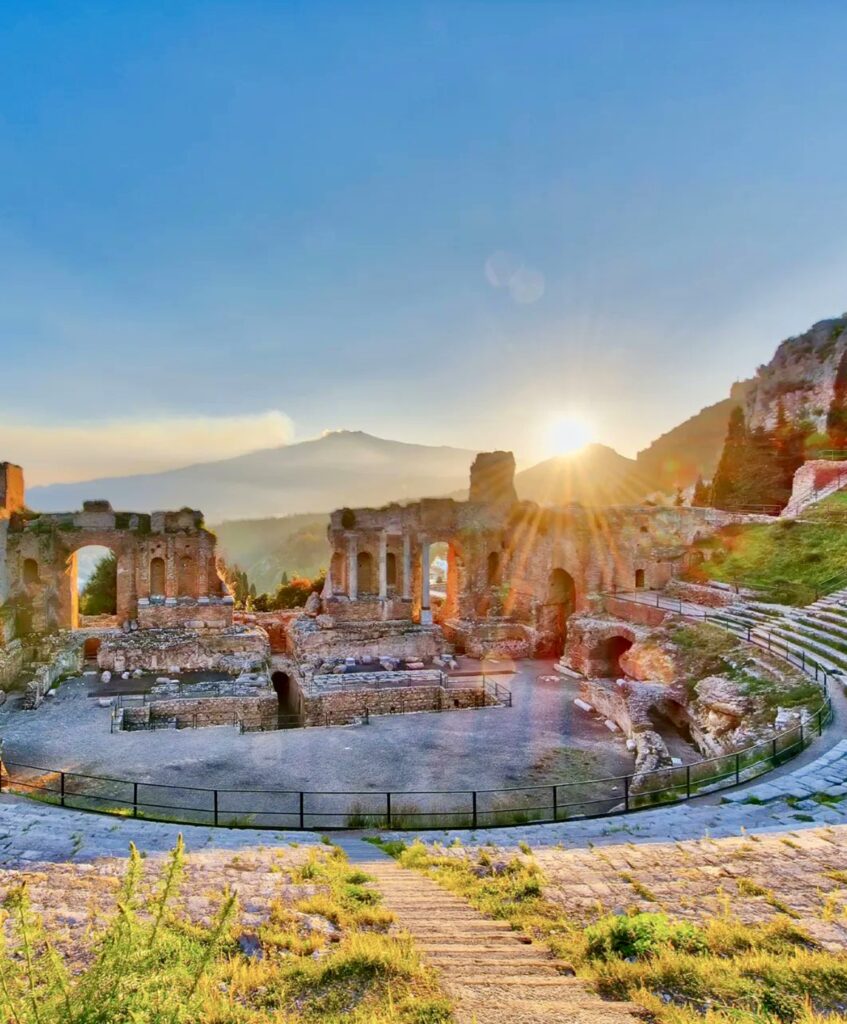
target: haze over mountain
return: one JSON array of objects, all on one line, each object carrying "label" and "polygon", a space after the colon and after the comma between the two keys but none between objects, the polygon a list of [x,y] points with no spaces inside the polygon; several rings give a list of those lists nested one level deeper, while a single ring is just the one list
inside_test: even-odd
[{"label": "haze over mountain", "polygon": [[336,431],[315,440],[263,450],[224,460],[194,465],[164,472],[30,488],[27,503],[41,511],[56,511],[79,508],[85,499],[107,498],[116,509],[138,511],[189,507],[201,509],[209,522],[230,518],[254,518],[326,511],[345,505],[363,506],[449,493],[467,485],[469,468],[475,453],[464,449],[410,444],[382,439],[357,431]]}]

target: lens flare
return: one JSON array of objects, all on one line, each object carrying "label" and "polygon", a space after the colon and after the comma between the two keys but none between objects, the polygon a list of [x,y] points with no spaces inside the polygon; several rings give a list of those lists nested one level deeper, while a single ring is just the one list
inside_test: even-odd
[{"label": "lens flare", "polygon": [[566,454],[580,449],[592,440],[593,432],[590,425],[580,416],[570,413],[564,413],[556,416],[548,423],[546,449],[551,456]]}]

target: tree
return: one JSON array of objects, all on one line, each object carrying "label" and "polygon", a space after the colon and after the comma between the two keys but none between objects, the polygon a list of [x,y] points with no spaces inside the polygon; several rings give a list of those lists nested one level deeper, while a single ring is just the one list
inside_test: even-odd
[{"label": "tree", "polygon": [[710,504],[710,493],[711,489],[709,485],[703,480],[702,476],[698,476],[695,484],[691,503],[693,507],[708,507]]},{"label": "tree", "polygon": [[111,553],[99,560],[80,594],[79,608],[82,614],[89,615],[115,614],[117,606],[117,560],[115,554]]},{"label": "tree", "polygon": [[846,349],[839,362],[834,382],[833,396],[827,417],[827,428],[832,446],[837,449],[844,449],[847,445],[847,351]]},{"label": "tree", "polygon": [[748,438],[746,424],[743,409],[737,405],[731,412],[724,446],[714,478],[712,492],[712,504],[719,509],[738,502],[737,495],[740,487],[744,464],[747,452]]}]

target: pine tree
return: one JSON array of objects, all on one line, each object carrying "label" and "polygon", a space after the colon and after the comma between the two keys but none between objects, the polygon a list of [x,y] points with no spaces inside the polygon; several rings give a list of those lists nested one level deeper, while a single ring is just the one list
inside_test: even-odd
[{"label": "pine tree", "polygon": [[748,446],[748,434],[743,409],[737,405],[731,412],[724,446],[714,478],[712,492],[712,504],[717,508],[725,508],[739,502],[738,494],[741,487]]},{"label": "pine tree", "polygon": [[710,486],[703,480],[702,476],[698,476],[695,484],[691,503],[693,507],[708,507],[710,504]]}]

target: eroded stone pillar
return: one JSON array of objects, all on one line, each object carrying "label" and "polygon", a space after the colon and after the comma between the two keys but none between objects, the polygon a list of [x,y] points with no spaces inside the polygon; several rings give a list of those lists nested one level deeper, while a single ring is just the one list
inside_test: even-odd
[{"label": "eroded stone pillar", "polygon": [[432,612],[430,606],[430,542],[424,538],[421,542],[421,600],[420,623],[424,625],[432,624]]},{"label": "eroded stone pillar", "polygon": [[387,567],[387,532],[381,531],[379,539],[379,597],[383,600],[387,599],[388,594]]},{"label": "eroded stone pillar", "polygon": [[402,595],[404,600],[411,600],[411,536],[407,533],[403,533],[403,564],[402,568],[403,578],[403,586]]},{"label": "eroded stone pillar", "polygon": [[358,555],[357,546],[357,539],[355,534],[347,534],[347,540],[348,576],[348,598],[352,601],[357,600],[358,594],[358,588],[357,559]]}]

